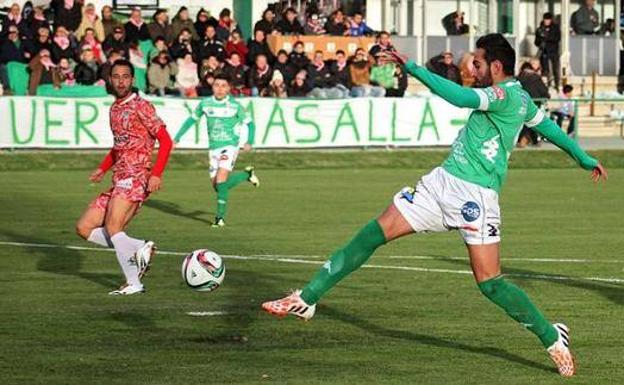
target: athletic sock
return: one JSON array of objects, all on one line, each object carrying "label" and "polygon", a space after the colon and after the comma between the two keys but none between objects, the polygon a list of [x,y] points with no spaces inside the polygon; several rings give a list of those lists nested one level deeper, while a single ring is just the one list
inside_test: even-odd
[{"label": "athletic sock", "polygon": [[229,194],[229,189],[226,181],[221,183],[217,183],[216,187],[217,195],[217,209],[216,216],[220,218],[224,218],[226,213],[227,207],[227,202]]},{"label": "athletic sock", "polygon": [[386,242],[385,236],[377,220],[372,220],[360,230],[350,242],[344,247],[336,251],[324,265],[321,269],[302,291],[301,298],[309,305],[315,304],[324,294],[341,280],[364,264],[374,252],[375,250]]},{"label": "athletic sock", "polygon": [[489,299],[504,310],[512,318],[526,327],[540,339],[544,347],[548,348],[558,340],[558,333],[551,323],[547,321],[543,314],[540,311],[531,301],[524,291],[517,286],[505,280],[502,275],[479,283],[478,285],[482,293]]},{"label": "athletic sock", "polygon": [[232,189],[241,183],[248,180],[250,176],[250,173],[245,171],[238,171],[230,174],[228,178],[224,183],[227,185],[228,189]]},{"label": "athletic sock", "polygon": [[138,274],[139,273],[137,263],[135,259],[135,252],[146,242],[129,237],[125,232],[119,232],[112,236],[110,239],[115,249],[118,261],[121,267],[128,284],[135,285],[141,285],[141,284]]},{"label": "athletic sock", "polygon": [[87,240],[93,243],[106,247],[112,248],[114,247],[110,240],[110,238],[104,227],[99,227],[94,229],[93,229],[89,236]]}]

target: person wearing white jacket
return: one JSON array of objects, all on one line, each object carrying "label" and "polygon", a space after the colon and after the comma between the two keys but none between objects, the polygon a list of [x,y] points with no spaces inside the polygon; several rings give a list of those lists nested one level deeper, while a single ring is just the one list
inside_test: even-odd
[{"label": "person wearing white jacket", "polygon": [[186,53],[183,57],[177,60],[178,70],[176,77],[176,85],[180,90],[181,95],[188,97],[197,97],[197,93],[196,88],[200,83],[197,71],[197,64],[193,60],[191,53]]}]

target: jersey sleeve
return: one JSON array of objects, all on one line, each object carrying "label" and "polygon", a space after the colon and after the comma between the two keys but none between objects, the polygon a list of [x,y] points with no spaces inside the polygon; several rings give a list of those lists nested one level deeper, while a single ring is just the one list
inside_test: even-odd
[{"label": "jersey sleeve", "polygon": [[537,107],[531,100],[527,109],[527,114],[525,120],[525,125],[531,128],[543,136],[558,147],[564,151],[572,158],[583,168],[590,171],[598,165],[598,161],[585,152],[578,144],[577,142],[568,137],[558,125],[550,119],[546,117],[542,110]]},{"label": "jersey sleeve", "polygon": [[483,111],[493,111],[491,112],[499,111],[503,109],[507,106],[508,101],[508,97],[507,93],[504,88],[495,85],[493,86],[481,89],[474,89],[479,98],[479,105],[476,109]]},{"label": "jersey sleeve", "polygon": [[137,109],[137,113],[140,121],[152,137],[156,137],[161,128],[167,128],[164,122],[157,114],[155,108],[150,102],[146,101],[143,103],[141,103]]},{"label": "jersey sleeve", "polygon": [[246,143],[252,145],[254,144],[255,132],[255,125],[247,112],[241,104],[238,104],[237,111],[237,117],[239,121],[239,124],[245,126],[247,129]]},{"label": "jersey sleeve", "polygon": [[197,105],[190,117],[195,121],[200,120],[203,114],[203,102],[200,101]]}]

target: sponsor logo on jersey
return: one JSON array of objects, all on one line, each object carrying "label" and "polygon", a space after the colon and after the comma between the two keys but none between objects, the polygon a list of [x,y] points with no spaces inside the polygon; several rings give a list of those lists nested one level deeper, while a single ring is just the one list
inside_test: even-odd
[{"label": "sponsor logo on jersey", "polygon": [[485,89],[485,91],[489,101],[492,102],[497,100],[501,100],[505,98],[505,91],[501,87],[495,86],[488,88]]},{"label": "sponsor logo on jersey", "polygon": [[125,178],[127,179],[123,179],[116,182],[115,186],[120,188],[123,189],[130,189],[132,186],[133,182],[132,178]]},{"label": "sponsor logo on jersey", "polygon": [[464,219],[468,222],[472,222],[476,220],[480,217],[481,211],[481,210],[478,204],[472,201],[468,201],[463,205],[461,209],[461,213]]},{"label": "sponsor logo on jersey", "polygon": [[401,192],[401,197],[399,198],[407,200],[408,202],[413,204],[414,196],[415,192],[416,192],[414,188],[409,187],[405,187]]}]

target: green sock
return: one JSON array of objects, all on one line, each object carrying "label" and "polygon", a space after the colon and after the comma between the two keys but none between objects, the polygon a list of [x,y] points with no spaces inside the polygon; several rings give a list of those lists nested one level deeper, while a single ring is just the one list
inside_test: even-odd
[{"label": "green sock", "polygon": [[321,269],[302,291],[301,297],[306,303],[311,305],[316,303],[324,294],[341,280],[365,263],[379,246],[383,245],[386,241],[385,236],[377,220],[372,220],[358,232],[352,240],[344,247],[336,251],[324,265]]},{"label": "green sock", "polygon": [[216,187],[217,195],[217,209],[216,216],[222,218],[226,217],[225,216],[227,206],[227,202],[229,194],[229,189],[226,181],[221,183],[217,183]]},{"label": "green sock", "polygon": [[512,283],[506,281],[502,276],[499,276],[479,283],[478,285],[482,293],[495,304],[504,309],[507,314],[512,318],[525,326],[540,339],[544,347],[548,348],[557,341],[558,337],[557,331],[531,301],[524,291]]},{"label": "green sock", "polygon": [[249,179],[249,173],[245,171],[238,171],[230,174],[228,178],[224,183],[227,185],[228,189],[232,189],[242,182],[243,182]]}]

